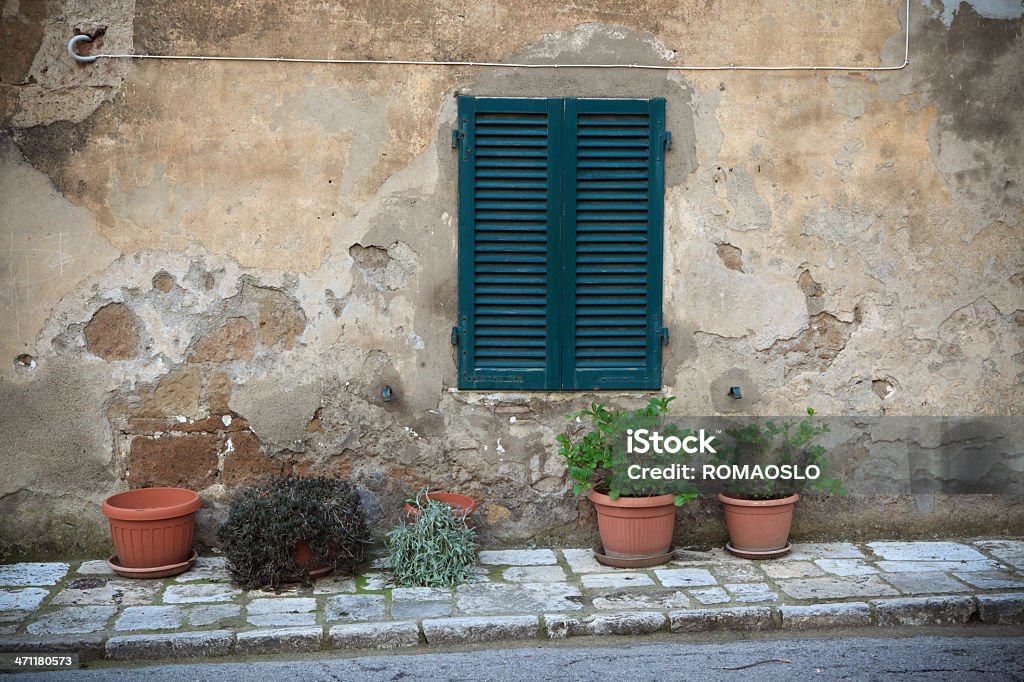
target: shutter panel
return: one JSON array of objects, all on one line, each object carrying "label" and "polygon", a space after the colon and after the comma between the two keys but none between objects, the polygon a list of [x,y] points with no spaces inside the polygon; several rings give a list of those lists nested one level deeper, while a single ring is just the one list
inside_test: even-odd
[{"label": "shutter panel", "polygon": [[459,389],[558,389],[560,384],[558,341],[561,280],[560,207],[562,136],[562,100],[459,97],[459,121],[462,137],[459,152]]},{"label": "shutter panel", "polygon": [[563,305],[567,313],[563,320],[562,387],[567,390],[621,389],[659,389],[661,385],[661,317],[664,138],[664,100],[569,100],[566,104],[565,234],[563,261],[565,275]]}]

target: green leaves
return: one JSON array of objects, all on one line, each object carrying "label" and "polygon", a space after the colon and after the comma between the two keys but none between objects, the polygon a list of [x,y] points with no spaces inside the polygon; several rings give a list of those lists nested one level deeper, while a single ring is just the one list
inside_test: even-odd
[{"label": "green leaves", "polygon": [[[592,403],[589,407],[566,417],[571,422],[565,433],[556,435],[560,455],[565,458],[575,494],[581,494],[592,488],[607,494],[613,499],[623,496],[644,496],[671,492],[676,494],[676,505],[682,504],[697,497],[696,490],[689,481],[655,481],[633,480],[626,475],[629,465],[639,459],[627,451],[626,443],[631,429],[657,430],[664,436],[676,435],[682,437],[691,433],[663,420],[675,396],[650,397],[647,405],[633,411],[611,411],[602,403]],[[687,455],[664,455],[650,453],[644,456],[644,464],[666,466],[688,460]],[[575,424],[585,418],[590,420],[591,429],[579,436]]]},{"label": "green leaves", "polygon": [[815,424],[813,418],[815,411],[809,406],[806,411],[808,416],[797,424],[788,421],[777,424],[772,421],[766,421],[763,428],[756,423],[735,429],[727,429],[726,434],[734,440],[733,446],[721,448],[714,460],[715,464],[738,465],[748,464],[765,466],[772,465],[794,465],[804,472],[810,467],[817,467],[821,473],[818,477],[807,481],[799,480],[770,479],[734,480],[727,482],[726,490],[756,499],[768,499],[785,497],[803,489],[827,495],[847,495],[839,479],[828,476],[829,464],[825,456],[825,448],[817,440],[830,430],[827,423]]},{"label": "green leaves", "polygon": [[467,582],[472,576],[478,546],[474,529],[467,525],[464,513],[457,513],[447,505],[436,501],[421,499],[418,495],[417,502],[419,512],[410,523],[401,522],[386,537],[385,541],[390,554],[394,581],[400,586],[451,587]]}]

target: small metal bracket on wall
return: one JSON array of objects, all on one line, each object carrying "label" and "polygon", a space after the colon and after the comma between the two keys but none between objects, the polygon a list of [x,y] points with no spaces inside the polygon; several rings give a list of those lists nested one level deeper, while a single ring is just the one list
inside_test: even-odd
[{"label": "small metal bracket on wall", "polygon": [[670,338],[669,335],[669,331],[667,327],[662,327],[660,333],[661,338],[662,342],[662,345],[666,346],[669,345]]},{"label": "small metal bracket on wall", "polygon": [[459,331],[458,327],[452,327],[451,332],[451,345],[458,345],[459,335]]}]

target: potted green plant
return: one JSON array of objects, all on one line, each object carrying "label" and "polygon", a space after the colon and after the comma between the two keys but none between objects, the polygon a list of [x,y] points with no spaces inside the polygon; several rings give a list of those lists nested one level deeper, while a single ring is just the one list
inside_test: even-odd
[{"label": "potted green plant", "polygon": [[284,476],[272,480],[267,485],[247,487],[239,492],[232,502],[226,519],[218,529],[218,538],[222,545],[233,580],[246,589],[278,589],[283,582],[308,581],[338,569],[354,574],[363,557],[364,548],[370,538],[357,489],[346,480],[326,477],[300,477]]},{"label": "potted green plant", "polygon": [[712,460],[718,472],[718,480],[725,482],[725,490],[717,496],[723,506],[730,541],[726,548],[732,553],[743,558],[772,558],[788,553],[790,546],[788,539],[795,505],[803,490],[828,496],[847,494],[839,479],[828,474],[829,464],[825,456],[825,449],[818,441],[822,435],[829,432],[828,423],[814,424],[814,410],[807,407],[807,417],[798,423],[766,421],[763,427],[755,421],[744,427],[725,430],[734,443],[718,448]]},{"label": "potted green plant", "polygon": [[189,569],[197,558],[192,546],[196,512],[201,506],[199,495],[194,491],[182,488],[155,487],[134,489],[109,496],[102,502],[101,510],[108,519],[116,554],[107,561],[112,570],[125,577],[140,578],[156,578],[177,575]]},{"label": "potted green plant", "polygon": [[[597,558],[613,565],[626,565],[614,560],[632,562],[661,562],[670,560],[676,508],[698,496],[696,489],[690,481],[681,477],[672,480],[636,479],[629,475],[631,465],[642,463],[629,446],[631,435],[643,429],[682,439],[690,435],[689,431],[664,420],[674,396],[651,398],[646,406],[634,411],[609,410],[602,404],[594,403],[588,408],[567,416],[571,423],[564,434],[558,434],[559,453],[567,463],[575,494],[587,493],[597,512],[602,551],[595,548]],[[642,459],[643,467],[664,468],[683,464],[689,457],[683,453],[647,452]],[[588,417],[592,428],[581,433],[574,427]]]},{"label": "potted green plant", "polygon": [[437,587],[452,587],[466,582],[472,577],[478,546],[474,529],[466,521],[467,512],[431,498],[423,490],[414,502],[418,513],[411,516],[407,524],[403,519],[386,537],[386,545],[389,552],[394,583],[400,586]]}]

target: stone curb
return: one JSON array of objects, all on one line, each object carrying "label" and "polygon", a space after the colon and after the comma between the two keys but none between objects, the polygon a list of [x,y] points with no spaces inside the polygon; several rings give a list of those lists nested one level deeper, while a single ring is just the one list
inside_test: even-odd
[{"label": "stone curb", "polygon": [[699,633],[720,630],[749,631],[778,630],[795,632],[850,627],[957,625],[977,620],[985,624],[1024,625],[1024,592],[967,596],[934,596],[798,605],[730,607],[661,611],[631,611],[585,615],[564,614],[487,616],[341,624],[331,626],[290,627],[244,631],[215,630],[152,634],[45,636],[38,637],[22,636],[0,637],[0,652],[78,652],[84,660],[164,660],[319,651],[323,649],[354,650],[391,649],[534,639],[561,639],[580,636],[639,636],[667,630],[674,633]]},{"label": "stone curb", "polygon": [[808,605],[787,605],[778,607],[777,611],[781,617],[781,628],[785,630],[795,630],[840,627],[849,627],[868,626],[872,624],[871,609],[869,604],[861,602]]},{"label": "stone curb", "polygon": [[983,623],[998,624],[1024,625],[1024,594],[1014,594],[986,594],[977,596],[980,618]]},{"label": "stone curb", "polygon": [[459,644],[536,638],[539,632],[539,617],[531,615],[514,616],[453,618],[426,620],[422,622],[423,634],[428,644]]},{"label": "stone curb", "polygon": [[963,596],[939,596],[935,597],[905,598],[876,600],[871,602],[875,607],[877,625],[884,626],[954,625],[967,623],[979,609],[973,597]]},{"label": "stone curb", "polygon": [[756,631],[768,629],[772,626],[772,609],[768,607],[732,607],[716,609],[700,609],[671,611],[668,615],[671,632],[700,632],[716,630],[735,630]]},{"label": "stone curb", "polygon": [[562,614],[548,614],[544,616],[546,633],[549,639],[563,639],[570,636],[599,635],[637,635],[654,633],[663,629],[666,623],[666,614],[654,612],[627,612],[625,613],[604,613],[581,617]]},{"label": "stone curb", "polygon": [[329,633],[329,643],[336,648],[369,649],[391,649],[417,646],[420,642],[420,629],[416,622],[409,621],[402,622],[372,623],[365,623],[338,625],[331,627]]},{"label": "stone curb", "polygon": [[114,636],[107,640],[105,648],[107,658],[118,660],[155,660],[159,659],[212,657],[229,655],[232,651],[236,634],[226,630],[214,631],[194,632],[148,635],[136,635]]},{"label": "stone curb", "polygon": [[253,655],[269,653],[297,653],[321,650],[324,641],[322,627],[300,627],[298,628],[282,628],[241,632],[236,635],[234,653],[244,655]]}]

